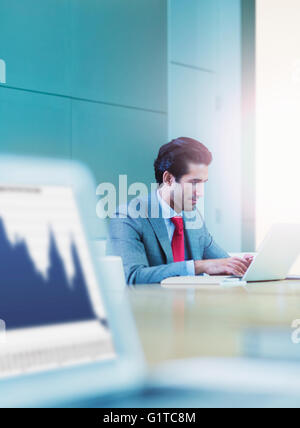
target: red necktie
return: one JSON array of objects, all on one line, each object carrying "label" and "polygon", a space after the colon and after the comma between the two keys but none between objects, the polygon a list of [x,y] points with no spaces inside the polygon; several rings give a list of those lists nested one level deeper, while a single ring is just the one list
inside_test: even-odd
[{"label": "red necktie", "polygon": [[173,256],[174,262],[180,262],[185,260],[184,236],[184,234],[183,217],[172,217],[171,220],[175,227],[171,245],[172,247]]}]

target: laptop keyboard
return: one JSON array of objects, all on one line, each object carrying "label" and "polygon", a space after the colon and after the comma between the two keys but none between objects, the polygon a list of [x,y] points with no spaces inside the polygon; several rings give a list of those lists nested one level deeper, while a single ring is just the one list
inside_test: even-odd
[{"label": "laptop keyboard", "polygon": [[21,352],[8,354],[0,357],[0,377],[13,374],[17,374],[53,368],[57,368],[75,363],[96,361],[113,352],[111,345],[108,341],[101,342],[98,340],[93,342],[81,343],[77,343],[56,347],[52,347]]}]

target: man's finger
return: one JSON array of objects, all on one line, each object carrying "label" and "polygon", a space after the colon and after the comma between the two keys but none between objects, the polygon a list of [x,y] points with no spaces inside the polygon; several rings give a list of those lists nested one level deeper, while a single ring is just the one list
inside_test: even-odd
[{"label": "man's finger", "polygon": [[233,274],[239,276],[239,275],[243,276],[245,272],[245,271],[242,267],[238,267],[240,266],[234,264],[234,263],[230,264],[229,265],[230,269],[231,269]]},{"label": "man's finger", "polygon": [[244,255],[243,259],[249,261],[251,263],[253,261],[254,257],[253,255],[246,255],[248,254]]},{"label": "man's finger", "polygon": [[247,269],[248,267],[249,266],[247,261],[244,259],[236,257],[233,257],[232,260],[236,262],[240,265],[242,265],[240,264],[244,265]]},{"label": "man's finger", "polygon": [[246,271],[248,268],[248,263],[244,262],[246,261],[241,261],[241,259],[236,259],[232,260],[233,265],[234,264],[244,271]]},{"label": "man's finger", "polygon": [[241,277],[244,275],[242,272],[235,270],[233,270],[233,274],[236,276]]}]

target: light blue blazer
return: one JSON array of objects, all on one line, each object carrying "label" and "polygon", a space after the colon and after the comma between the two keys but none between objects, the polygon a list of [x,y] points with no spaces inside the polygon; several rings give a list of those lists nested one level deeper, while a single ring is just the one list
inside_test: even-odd
[{"label": "light blue blazer", "polygon": [[[160,283],[163,279],[174,276],[188,276],[188,270],[186,261],[174,263],[171,245],[161,207],[155,191],[146,198],[136,198],[127,205],[119,207],[114,218],[110,219],[109,230],[109,236],[107,244],[107,255],[113,255],[122,257],[127,284],[139,284]],[[183,218],[185,229],[185,260],[195,260],[225,258],[229,257],[228,253],[217,245],[208,231],[199,210],[195,208],[194,212],[183,212]],[[136,218],[136,212],[140,213],[140,217]]]}]

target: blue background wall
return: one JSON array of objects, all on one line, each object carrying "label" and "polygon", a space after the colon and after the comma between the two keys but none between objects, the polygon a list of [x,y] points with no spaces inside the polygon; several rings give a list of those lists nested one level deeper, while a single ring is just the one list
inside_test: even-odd
[{"label": "blue background wall", "polygon": [[139,181],[149,184],[154,181],[152,164],[159,147],[167,141],[167,1],[161,0],[0,0],[0,57],[6,61],[7,82],[0,87],[0,151],[19,154],[40,155],[78,159],[87,163],[94,173],[98,184],[104,181],[118,184],[118,174],[128,174],[128,183]]},{"label": "blue background wall", "polygon": [[[0,85],[0,152],[41,155],[78,159],[87,163],[95,175],[97,183],[111,182],[117,185],[119,174],[127,174],[129,185],[134,182],[154,183],[153,162],[159,147],[170,139],[184,135],[199,139],[212,150],[214,157],[204,203],[200,205],[210,229],[220,244],[230,251],[250,250],[251,230],[243,245],[243,230],[249,229],[249,172],[249,155],[252,151],[251,140],[247,141],[247,151],[243,151],[242,112],[242,20],[244,3],[254,5],[254,0],[12,0],[0,0],[0,57],[6,61],[7,82]],[[100,228],[95,230],[94,237],[101,237]]]}]

